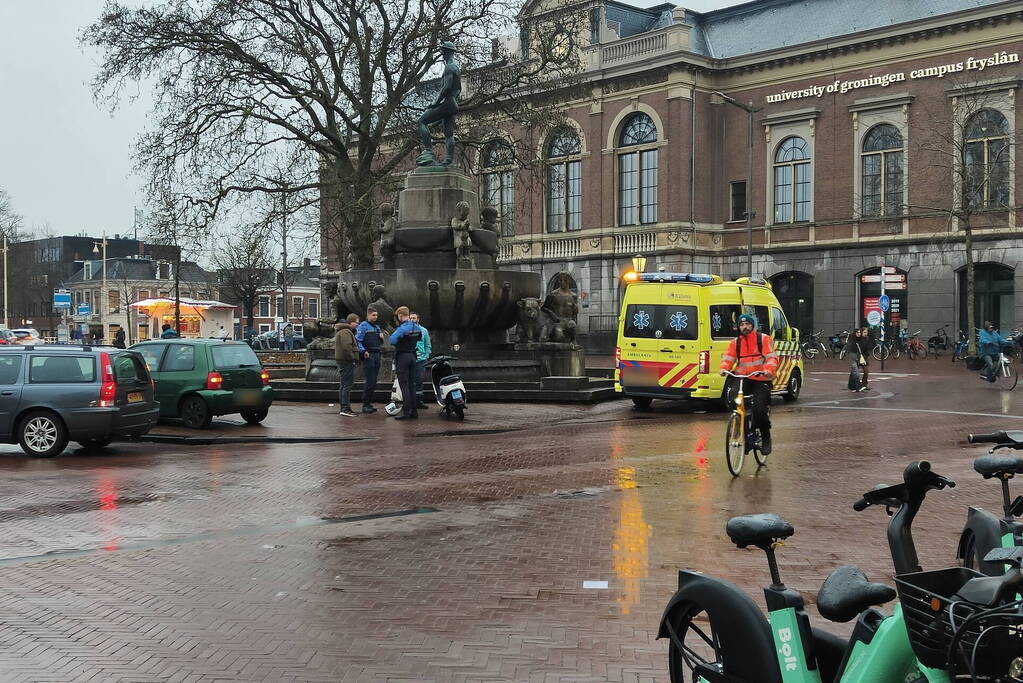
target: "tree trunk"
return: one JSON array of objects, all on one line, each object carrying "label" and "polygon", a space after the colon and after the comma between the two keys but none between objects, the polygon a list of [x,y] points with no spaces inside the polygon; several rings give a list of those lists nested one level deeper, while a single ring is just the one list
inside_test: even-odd
[{"label": "tree trunk", "polygon": [[968,341],[968,353],[975,356],[977,352],[977,338],[974,332],[975,326],[975,282],[974,261],[972,249],[972,230],[968,217],[964,222],[964,244],[966,255],[966,321],[963,321]]},{"label": "tree trunk", "polygon": [[180,336],[180,274],[181,256],[180,247],[177,247],[176,254],[174,272],[174,285],[175,307],[174,311],[175,319],[174,331]]}]

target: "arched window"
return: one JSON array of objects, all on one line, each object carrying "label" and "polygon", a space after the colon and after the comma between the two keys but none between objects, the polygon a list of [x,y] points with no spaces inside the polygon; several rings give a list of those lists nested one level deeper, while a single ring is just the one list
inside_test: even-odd
[{"label": "arched window", "polygon": [[581,146],[579,138],[575,132],[569,129],[563,129],[556,132],[550,139],[547,150],[548,164],[547,209],[547,232],[578,231],[581,227]]},{"label": "arched window", "polygon": [[965,127],[964,172],[964,199],[971,208],[994,208],[1009,205],[1009,129],[1007,119],[999,112],[992,109],[982,109],[969,118]]},{"label": "arched window", "polygon": [[[999,263],[975,263],[974,268],[974,320],[972,324],[973,328],[980,328],[983,321],[992,321],[1004,336],[1010,333],[1015,320],[1014,293],[1014,272],[1012,268]],[[961,328],[967,328],[966,294],[967,288],[967,268],[958,270],[959,306],[959,319]]]},{"label": "arched window", "polygon": [[812,276],[804,272],[791,271],[778,274],[770,278],[771,285],[790,325],[799,329],[801,334],[813,332],[814,281]]},{"label": "arched window", "polygon": [[501,236],[514,236],[514,189],[515,175],[513,166],[514,156],[510,147],[504,141],[494,141],[484,147],[481,157],[483,188],[482,194],[486,203],[497,210]]},{"label": "arched window", "polygon": [[619,225],[649,224],[657,222],[658,184],[658,161],[656,144],[658,137],[656,125],[648,114],[640,112],[632,115],[625,121],[619,137],[619,147],[623,149],[618,155],[619,181]]},{"label": "arched window", "polygon": [[787,223],[809,221],[811,216],[811,174],[809,146],[802,137],[792,136],[783,140],[776,150],[774,161],[774,223]]},{"label": "arched window", "polygon": [[863,216],[893,216],[901,213],[903,189],[903,138],[898,129],[890,124],[880,124],[870,129],[864,139],[861,155],[862,188],[861,211]]}]

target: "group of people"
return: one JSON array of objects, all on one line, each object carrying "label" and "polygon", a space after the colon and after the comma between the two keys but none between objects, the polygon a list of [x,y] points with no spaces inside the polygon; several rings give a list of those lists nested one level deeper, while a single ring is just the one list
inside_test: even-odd
[{"label": "group of people", "polygon": [[[339,415],[350,417],[358,416],[351,406],[351,395],[357,362],[362,364],[364,383],[361,412],[366,414],[378,412],[372,404],[380,369],[385,334],[378,321],[379,312],[371,306],[367,310],[365,320],[360,320],[358,314],[350,313],[344,322],[335,323],[334,351],[340,377],[339,390]],[[395,419],[418,419],[418,409],[425,408],[423,385],[426,364],[433,350],[428,330],[420,324],[419,314],[401,305],[394,312],[400,325],[385,339],[394,349],[394,367],[403,398],[401,414]]]}]

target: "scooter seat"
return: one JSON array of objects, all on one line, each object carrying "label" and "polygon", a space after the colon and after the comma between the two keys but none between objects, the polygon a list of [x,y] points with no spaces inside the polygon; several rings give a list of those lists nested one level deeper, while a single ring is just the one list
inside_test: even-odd
[{"label": "scooter seat", "polygon": [[755,514],[741,516],[730,519],[726,526],[726,532],[731,540],[740,548],[744,548],[750,545],[761,547],[783,538],[788,538],[794,534],[794,527],[776,514]]},{"label": "scooter seat", "polygon": [[453,384],[461,382],[461,378],[457,375],[450,375],[443,378],[439,381],[439,386],[444,386]]},{"label": "scooter seat", "polygon": [[989,454],[977,458],[974,462],[974,469],[986,479],[993,478],[1010,478],[1016,474],[1023,474],[1023,457],[1004,454]]},{"label": "scooter seat", "polygon": [[830,621],[842,623],[850,621],[867,608],[884,604],[894,599],[897,594],[895,590],[884,584],[870,583],[860,568],[853,566],[840,566],[826,579],[817,596],[817,608],[822,617]]}]

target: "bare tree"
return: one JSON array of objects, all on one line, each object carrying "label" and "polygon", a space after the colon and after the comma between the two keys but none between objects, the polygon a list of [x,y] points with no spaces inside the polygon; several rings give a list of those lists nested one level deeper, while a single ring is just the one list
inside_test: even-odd
[{"label": "bare tree", "polygon": [[[580,6],[550,12],[536,25],[527,59],[519,59],[502,49],[492,37],[517,32],[514,14],[522,0],[274,0],[198,0],[188,3],[169,0],[139,9],[111,0],[98,20],[83,31],[82,42],[100,49],[104,58],[93,84],[95,94],[114,106],[129,85],[154,81],[156,100],[152,129],[138,141],[137,160],[149,173],[152,189],[172,185],[204,202],[207,220],[254,193],[289,194],[290,212],[318,205],[321,192],[328,207],[321,219],[327,243],[337,245],[339,261],[363,268],[372,264],[374,203],[395,186],[395,174],[404,169],[417,146],[414,122],[427,103],[440,42],[455,40],[466,77],[461,110],[484,121],[496,114],[531,124],[561,110],[550,90],[567,86],[580,66],[580,50],[565,50],[563,36],[582,36],[586,13]],[[460,123],[460,140],[468,126]]]},{"label": "bare tree", "polygon": [[1009,213],[1015,209],[1010,199],[1014,137],[1013,130],[1004,113],[1006,102],[1005,92],[990,91],[982,84],[971,80],[951,83],[947,107],[930,108],[928,120],[918,131],[920,159],[936,178],[947,179],[948,184],[938,183],[940,190],[932,199],[934,203],[910,203],[910,212],[920,217],[942,217],[947,226],[939,241],[962,241],[965,257],[965,296],[966,320],[960,322],[966,328],[970,354],[976,353],[976,335],[972,333],[975,322],[975,230],[1009,227]]},{"label": "bare tree", "polygon": [[13,203],[8,192],[4,190],[0,189],[0,237],[5,237],[9,239],[17,239],[20,230],[23,225],[23,218],[14,208]]},{"label": "bare tree", "polygon": [[237,302],[241,305],[247,328],[251,330],[254,326],[255,309],[260,294],[273,284],[274,267],[266,247],[267,237],[265,233],[251,230],[241,230],[224,240],[221,248],[216,251],[213,258],[214,266],[218,274],[221,291],[233,301]]}]

